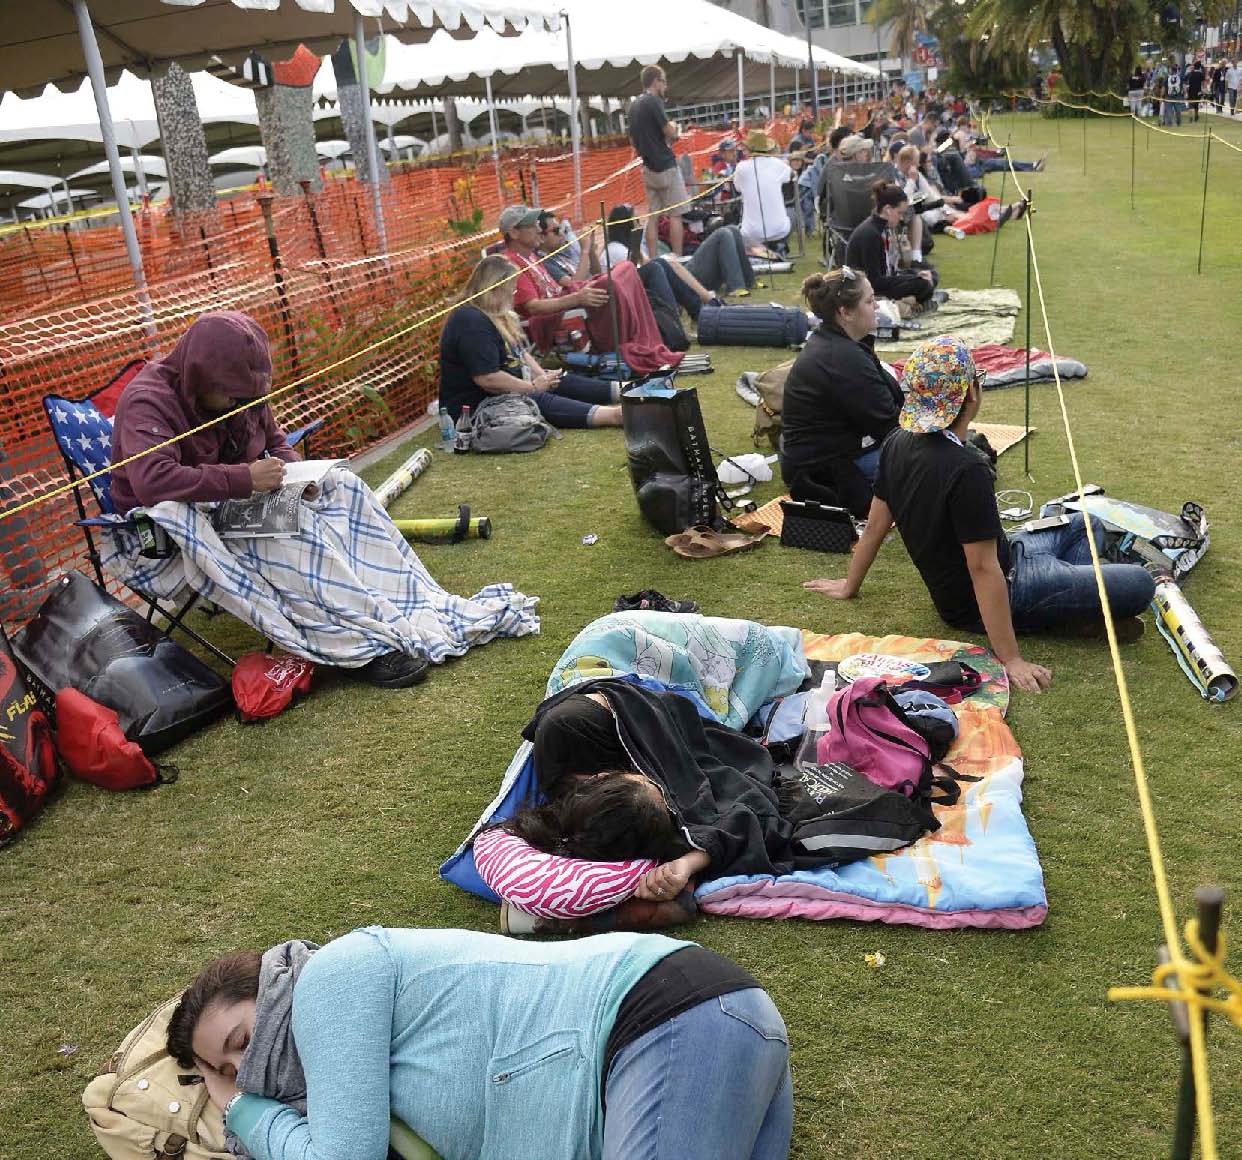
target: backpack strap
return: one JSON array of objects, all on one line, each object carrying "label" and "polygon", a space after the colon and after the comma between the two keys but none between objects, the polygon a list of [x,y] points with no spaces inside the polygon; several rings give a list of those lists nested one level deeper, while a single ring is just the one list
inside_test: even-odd
[{"label": "backpack strap", "polygon": [[470,508],[468,504],[460,504],[458,518],[452,534],[451,543],[458,544],[466,538],[470,527]]}]

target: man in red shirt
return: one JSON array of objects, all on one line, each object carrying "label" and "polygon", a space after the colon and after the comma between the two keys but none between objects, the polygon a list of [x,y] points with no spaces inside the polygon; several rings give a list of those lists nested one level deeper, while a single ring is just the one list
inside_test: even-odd
[{"label": "man in red shirt", "polygon": [[604,305],[608,300],[607,290],[601,287],[587,285],[569,289],[558,285],[543,267],[535,252],[541,239],[538,227],[541,210],[521,205],[506,207],[500,215],[499,230],[504,239],[503,255],[522,271],[516,281],[515,310],[527,322],[532,343],[537,350],[551,349],[559,320],[566,311],[575,308],[588,309]]}]

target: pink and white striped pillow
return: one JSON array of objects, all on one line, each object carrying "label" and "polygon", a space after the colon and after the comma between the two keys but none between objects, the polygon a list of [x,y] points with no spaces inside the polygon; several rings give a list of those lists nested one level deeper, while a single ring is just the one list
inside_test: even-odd
[{"label": "pink and white striped pillow", "polygon": [[658,865],[654,860],[642,859],[611,862],[599,862],[548,854],[534,848],[518,837],[499,829],[489,829],[475,838],[473,846],[475,864],[482,879],[498,896],[524,911],[546,918],[576,918],[608,909],[631,897],[643,875]]}]

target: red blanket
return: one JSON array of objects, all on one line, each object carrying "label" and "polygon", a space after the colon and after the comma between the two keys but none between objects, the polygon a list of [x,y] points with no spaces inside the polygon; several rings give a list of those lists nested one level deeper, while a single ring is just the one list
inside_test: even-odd
[{"label": "red blanket", "polygon": [[[617,334],[622,360],[638,374],[650,374],[664,367],[677,367],[685,355],[672,351],[664,345],[644,289],[636,268],[630,261],[624,261],[612,267],[612,291],[616,301]],[[611,308],[606,304],[587,311],[587,327],[594,350],[598,352],[614,351]],[[602,274],[591,280],[590,284],[608,288],[607,275]]]}]

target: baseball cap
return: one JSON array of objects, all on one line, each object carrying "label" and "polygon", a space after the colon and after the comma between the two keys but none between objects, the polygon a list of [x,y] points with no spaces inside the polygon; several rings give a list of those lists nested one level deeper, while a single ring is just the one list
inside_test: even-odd
[{"label": "baseball cap", "polygon": [[870,143],[867,139],[860,135],[855,134],[847,137],[840,143],[839,150],[840,155],[844,158],[849,158],[865,148],[870,148]]},{"label": "baseball cap", "polygon": [[917,347],[903,368],[902,385],[907,394],[898,419],[902,428],[917,434],[929,434],[946,429],[955,421],[976,375],[976,368],[968,348],[960,339],[943,335],[928,340]]},{"label": "baseball cap", "polygon": [[500,214],[498,228],[501,233],[507,233],[514,229],[537,224],[542,210],[521,205],[513,205],[505,208]]}]

